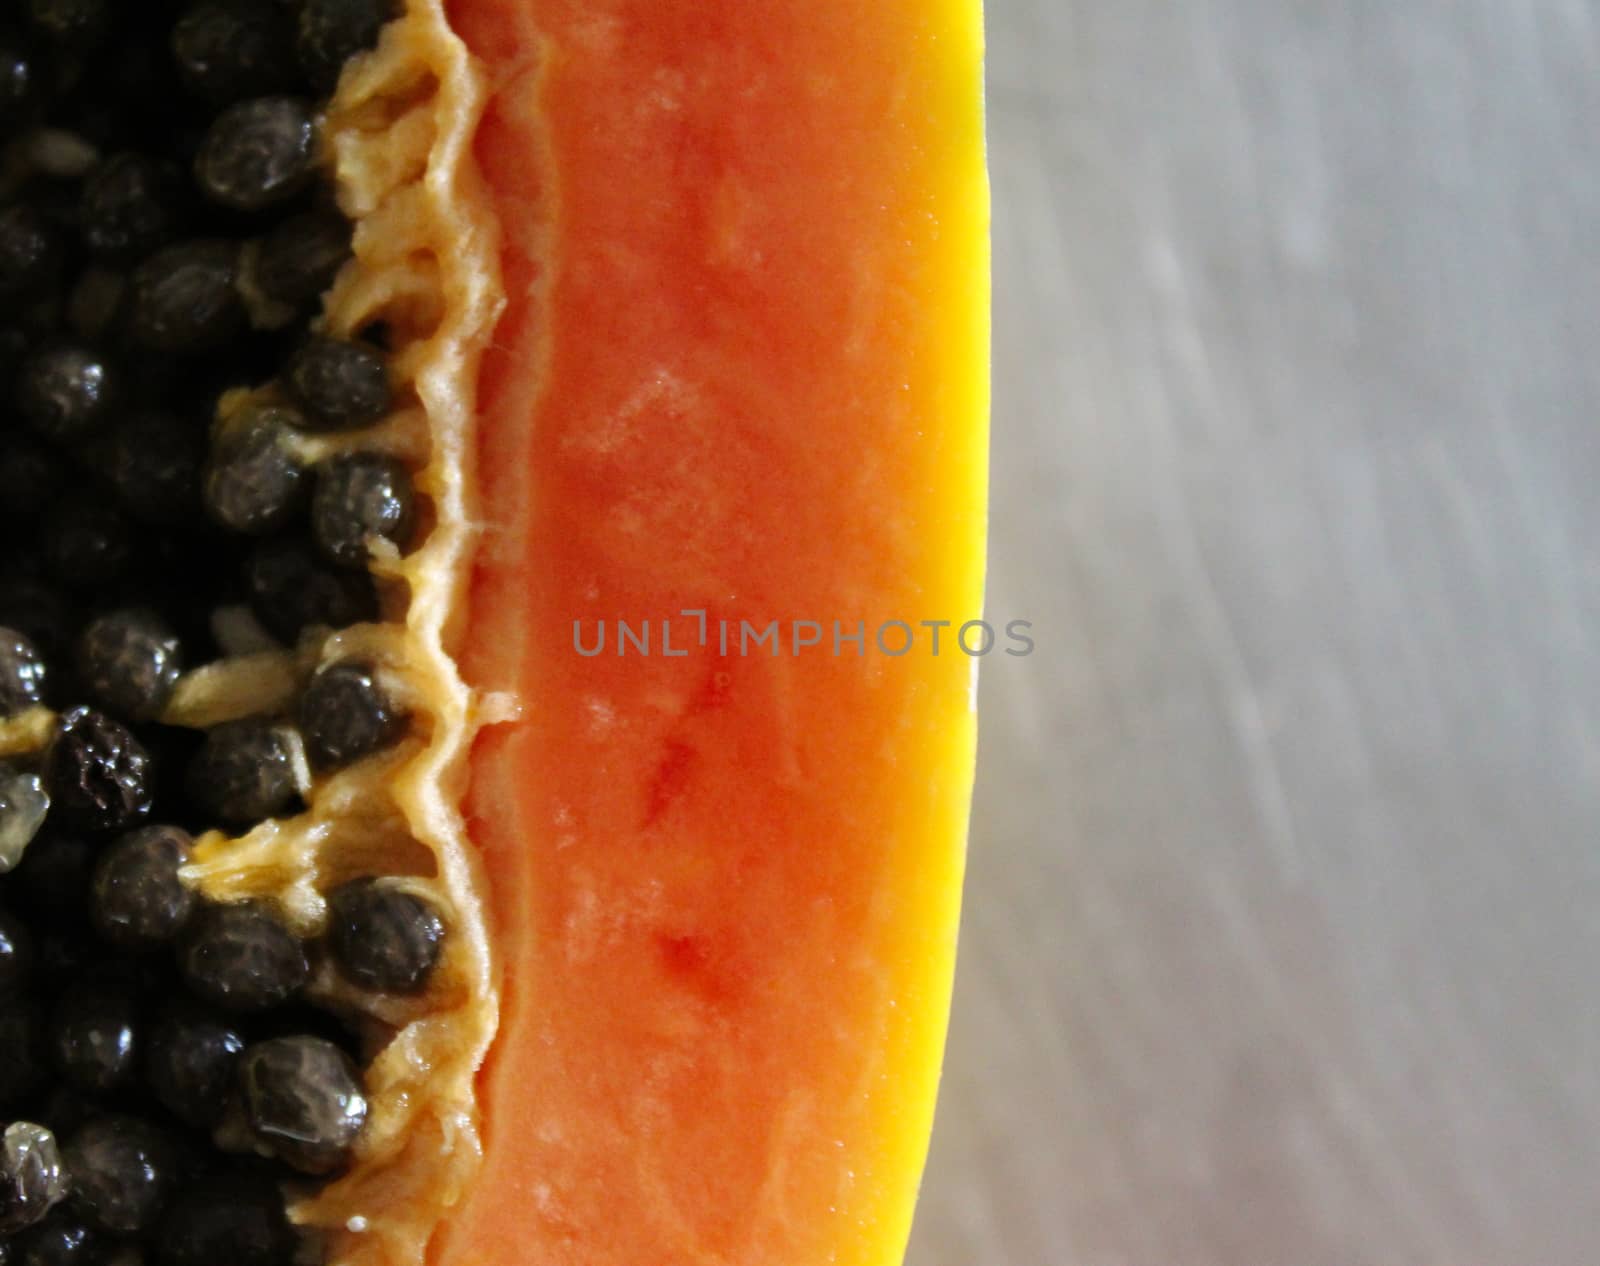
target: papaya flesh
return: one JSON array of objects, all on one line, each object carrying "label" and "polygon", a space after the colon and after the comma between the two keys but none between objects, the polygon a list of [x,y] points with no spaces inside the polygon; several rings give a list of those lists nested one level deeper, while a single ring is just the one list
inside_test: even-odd
[{"label": "papaya flesh", "polygon": [[[443,1221],[438,1262],[885,1264],[902,1256],[929,1131],[949,997],[974,747],[973,660],[951,646],[894,657],[835,638],[901,621],[951,620],[950,631],[980,614],[986,468],[987,214],[982,135],[980,13],[970,0],[552,3],[457,0],[449,15],[492,86],[474,150],[500,230],[505,309],[481,364],[478,401],[480,506],[490,529],[475,568],[462,661],[469,683],[521,701],[519,719],[484,730],[472,752],[469,827],[485,861],[502,990],[500,1029],[479,1085],[486,1159],[464,1206]],[[654,625],[653,654],[575,654],[575,621],[589,644],[620,620]],[[788,645],[719,654],[719,631],[778,620]],[[817,622],[819,645],[794,650],[795,620]],[[667,620],[686,655],[668,656],[660,643]]]}]

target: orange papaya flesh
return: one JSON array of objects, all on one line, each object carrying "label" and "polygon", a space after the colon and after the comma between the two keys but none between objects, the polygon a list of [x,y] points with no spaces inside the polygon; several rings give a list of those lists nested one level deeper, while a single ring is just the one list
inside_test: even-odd
[{"label": "orange papaya flesh", "polygon": [[[482,729],[471,753],[467,824],[487,878],[500,996],[499,1029],[477,1083],[485,1157],[462,1205],[446,1215],[428,1255],[441,1265],[890,1264],[902,1256],[929,1131],[948,1006],[973,756],[975,663],[951,639],[981,608],[987,400],[987,208],[981,108],[981,23],[975,0],[450,0],[448,20],[485,71],[489,94],[473,149],[499,229],[503,308],[477,382],[478,516],[484,527],[464,624],[462,675],[478,693],[511,701],[515,718]],[[916,648],[890,656],[876,638],[888,621],[911,624]],[[785,645],[740,649],[740,635],[775,620]],[[650,653],[618,645],[619,621],[652,629]],[[937,656],[922,621],[951,620]]]}]

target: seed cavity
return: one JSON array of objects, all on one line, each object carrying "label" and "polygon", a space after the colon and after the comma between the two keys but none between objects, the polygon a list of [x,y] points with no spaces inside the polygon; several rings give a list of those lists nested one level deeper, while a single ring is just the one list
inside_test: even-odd
[{"label": "seed cavity", "polygon": [[[0,34],[0,387],[14,422],[0,453],[0,867],[0,1266],[315,1266],[319,1243],[294,1231],[285,1208],[359,1162],[385,1089],[372,1061],[399,1030],[451,994],[438,983],[451,961],[448,904],[422,879],[432,858],[385,780],[411,760],[419,697],[402,619],[410,593],[400,566],[432,518],[414,485],[430,440],[406,355],[406,316],[393,303],[346,323],[329,288],[350,286],[354,231],[326,169],[327,98],[349,61],[371,52],[400,6],[391,0],[188,0],[155,8],[97,0],[19,0]],[[264,840],[314,840],[284,883]]]}]

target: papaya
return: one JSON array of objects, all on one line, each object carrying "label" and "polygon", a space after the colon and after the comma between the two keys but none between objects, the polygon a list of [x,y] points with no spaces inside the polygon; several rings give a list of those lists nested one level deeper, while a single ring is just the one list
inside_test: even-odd
[{"label": "papaya", "polygon": [[982,618],[989,300],[980,10],[973,0],[205,0],[127,9],[104,0],[29,0],[0,22],[0,284],[5,433],[0,475],[0,1261],[98,1263],[132,1250],[155,1266],[468,1264],[885,1266],[902,1258],[929,1134],[949,1003],[974,755],[976,669],[995,639]]}]

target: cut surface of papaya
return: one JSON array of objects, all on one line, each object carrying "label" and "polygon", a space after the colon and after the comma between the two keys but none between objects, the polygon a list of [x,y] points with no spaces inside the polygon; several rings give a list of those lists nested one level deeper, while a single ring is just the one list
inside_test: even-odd
[{"label": "cut surface of papaya", "polygon": [[0,1261],[105,1260],[130,1251],[155,1266],[511,1266],[891,1266],[902,1257],[928,1141],[950,995],[974,754],[976,668],[996,639],[982,620],[989,294],[980,11],[975,0],[200,0],[156,14],[93,0],[32,0],[0,28],[0,388],[9,394],[0,494]]}]

